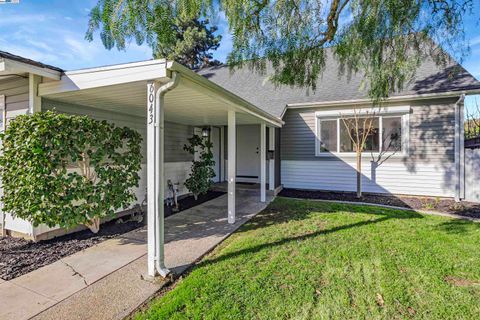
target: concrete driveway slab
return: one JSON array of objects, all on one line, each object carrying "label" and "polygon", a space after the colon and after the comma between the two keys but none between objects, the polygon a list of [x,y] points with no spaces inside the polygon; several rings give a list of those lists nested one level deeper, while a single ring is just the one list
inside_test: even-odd
[{"label": "concrete driveway slab", "polygon": [[143,243],[126,239],[118,238],[106,241],[88,249],[70,256],[62,259],[62,261],[70,266],[85,280],[87,284],[91,284],[123,266],[147,253],[147,246]]},{"label": "concrete driveway slab", "polygon": [[0,284],[0,319],[5,320],[9,320],[28,319],[38,313],[55,304],[57,302],[53,300],[7,281]]},{"label": "concrete driveway slab", "polygon": [[87,284],[80,274],[79,274],[70,266],[65,263],[61,260],[19,277],[9,281],[12,283],[35,292],[56,301],[60,301],[66,298],[72,294],[86,287]]}]

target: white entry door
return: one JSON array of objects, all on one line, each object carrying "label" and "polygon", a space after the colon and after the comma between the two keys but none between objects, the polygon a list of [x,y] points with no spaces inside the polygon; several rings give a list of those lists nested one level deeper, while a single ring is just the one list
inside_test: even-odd
[{"label": "white entry door", "polygon": [[236,151],[237,157],[236,161],[237,169],[236,175],[239,182],[259,182],[260,168],[260,125],[237,125],[237,147]]}]

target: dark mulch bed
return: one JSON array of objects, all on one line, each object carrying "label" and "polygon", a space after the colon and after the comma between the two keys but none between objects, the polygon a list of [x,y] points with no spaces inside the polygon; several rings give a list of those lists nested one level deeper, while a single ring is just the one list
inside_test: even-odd
[{"label": "dark mulch bed", "polygon": [[172,207],[166,206],[164,211],[165,217],[167,217],[171,215],[188,209],[208,201],[218,197],[222,195],[226,194],[226,192],[218,191],[210,190],[212,191],[209,191],[205,194],[199,195],[197,200],[196,201],[193,195],[192,195],[184,197],[178,200],[179,207],[179,211],[173,212]]},{"label": "dark mulch bed", "polygon": [[[85,230],[44,241],[35,242],[17,238],[7,237],[0,237],[0,278],[4,280],[10,280],[17,277],[59,260],[62,258],[90,247],[108,239],[114,238],[118,236],[143,226],[143,222],[133,221],[134,220],[123,222],[126,218],[121,218],[103,224],[97,234],[93,234],[90,230]],[[165,206],[165,217],[190,208],[225,194],[225,192],[213,191],[209,191],[207,194],[199,196],[196,201],[193,196],[188,196],[179,200],[180,211],[176,212],[172,212],[172,208]]]},{"label": "dark mulch bed", "polygon": [[480,203],[462,202],[458,203],[451,199],[427,197],[397,196],[391,196],[371,194],[363,194],[362,198],[358,199],[356,193],[350,192],[317,191],[293,189],[283,189],[279,195],[285,197],[310,199],[333,200],[357,202],[362,202],[410,208],[415,210],[438,211],[438,212],[455,214],[470,217],[480,218]]},{"label": "dark mulch bed", "polygon": [[97,235],[88,230],[84,230],[48,240],[36,242],[30,241],[24,239],[8,237],[0,237],[0,277],[4,280],[10,280],[17,277],[59,260],[62,258],[80,251],[106,240],[117,236],[138,228],[144,225],[140,222],[134,221],[121,222],[124,220],[119,219],[103,223]]}]

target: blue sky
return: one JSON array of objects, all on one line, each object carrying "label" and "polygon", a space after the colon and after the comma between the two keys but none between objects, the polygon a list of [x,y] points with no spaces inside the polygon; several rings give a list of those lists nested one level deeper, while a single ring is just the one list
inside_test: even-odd
[{"label": "blue sky", "polygon": [[[0,5],[0,50],[6,51],[60,67],[67,70],[150,59],[151,51],[146,45],[138,46],[134,43],[130,44],[126,51],[108,50],[104,49],[100,40],[97,36],[93,42],[86,42],[84,38],[90,9],[96,4],[97,0],[20,0],[20,4],[12,4]],[[475,10],[477,16],[473,15],[466,18],[466,35],[471,47],[471,54],[463,61],[463,66],[478,79],[480,79],[480,28],[478,24],[480,8],[480,3]],[[223,37],[221,46],[213,55],[217,59],[223,62],[230,49],[232,41],[227,29],[226,23],[222,17],[218,17],[219,31]],[[467,102],[470,107],[474,101],[475,97],[470,97]]]}]

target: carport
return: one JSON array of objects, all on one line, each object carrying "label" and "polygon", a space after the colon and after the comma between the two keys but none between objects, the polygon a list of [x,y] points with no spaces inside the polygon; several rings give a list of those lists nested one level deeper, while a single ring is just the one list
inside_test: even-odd
[{"label": "carport", "polygon": [[[227,126],[227,138],[228,162],[226,179],[228,183],[228,203],[226,215],[230,224],[235,223],[236,141],[236,126],[250,124],[260,125],[260,193],[259,202],[266,202],[266,129],[269,129],[269,137],[273,142],[275,132],[274,128],[281,127],[283,123],[280,119],[265,112],[248,102],[177,63],[164,60],[147,61],[66,72],[62,75],[60,80],[41,83],[37,92],[40,97],[55,101],[85,106],[113,113],[144,117],[147,128],[147,179],[148,201],[148,275],[153,276],[160,275],[165,277],[169,272],[164,263],[164,156],[164,121],[200,127],[205,126]],[[269,178],[274,179],[274,167],[269,165]],[[270,186],[274,186],[274,181],[270,180]]]}]

